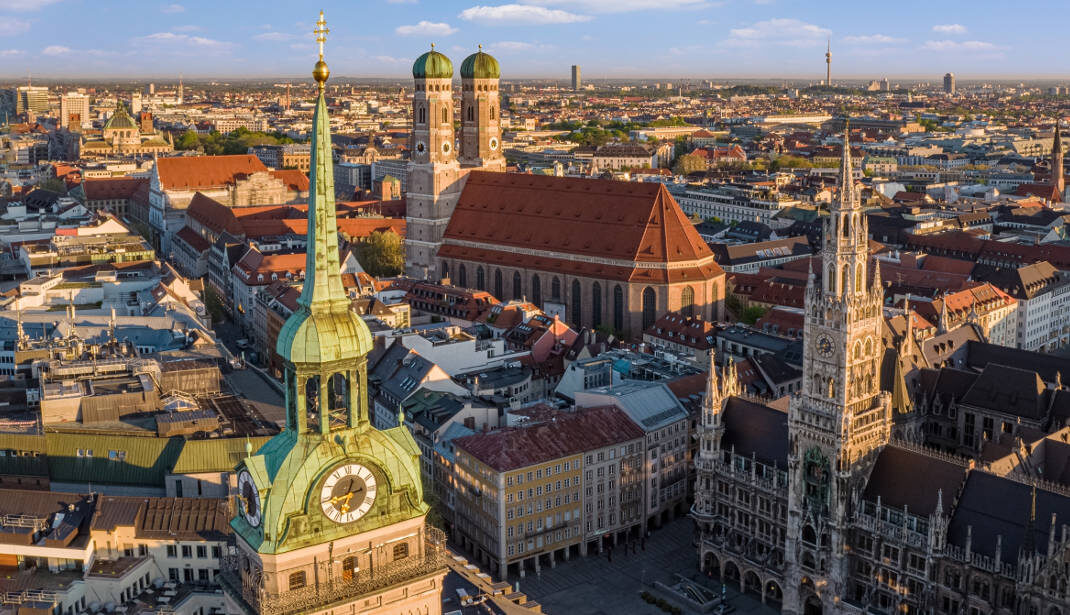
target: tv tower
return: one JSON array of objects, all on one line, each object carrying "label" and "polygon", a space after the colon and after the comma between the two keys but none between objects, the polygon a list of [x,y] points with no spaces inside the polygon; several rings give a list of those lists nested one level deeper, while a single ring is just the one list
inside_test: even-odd
[{"label": "tv tower", "polygon": [[827,48],[825,56],[826,66],[826,79],[825,83],[826,87],[831,87],[831,61],[830,38],[827,42]]}]

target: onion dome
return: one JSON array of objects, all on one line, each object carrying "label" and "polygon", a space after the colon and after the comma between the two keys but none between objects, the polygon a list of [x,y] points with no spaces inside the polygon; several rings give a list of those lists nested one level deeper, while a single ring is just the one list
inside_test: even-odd
[{"label": "onion dome", "polygon": [[460,74],[462,79],[500,79],[500,69],[498,61],[492,56],[482,51],[482,45],[477,52],[467,57],[463,62],[460,69]]},{"label": "onion dome", "polygon": [[448,57],[434,50],[434,45],[432,44],[431,51],[425,53],[418,58],[415,62],[412,69],[413,77],[419,79],[423,78],[438,79],[452,79],[453,75],[453,66]]}]

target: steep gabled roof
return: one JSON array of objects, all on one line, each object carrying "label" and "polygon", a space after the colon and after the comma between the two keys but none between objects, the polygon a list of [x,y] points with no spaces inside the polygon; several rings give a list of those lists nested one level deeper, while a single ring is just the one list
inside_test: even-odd
[{"label": "steep gabled roof", "polygon": [[[537,255],[523,255],[528,267],[576,271],[576,267],[594,265],[603,270],[600,276],[627,280],[641,274],[632,263],[695,263],[694,271],[674,270],[676,275],[709,277],[721,274],[709,249],[664,186],[660,184],[473,171],[469,175],[444,236],[446,244],[440,249],[439,256],[479,260],[509,257],[502,248],[516,248],[536,251]],[[550,253],[563,254],[586,262],[551,257]],[[612,259],[616,264],[592,263],[590,259]]]},{"label": "steep gabled roof", "polygon": [[257,172],[268,172],[268,168],[255,155],[225,155],[221,156],[205,156],[160,158],[156,163],[163,190],[191,190],[221,188],[234,183],[239,176],[247,176]]}]

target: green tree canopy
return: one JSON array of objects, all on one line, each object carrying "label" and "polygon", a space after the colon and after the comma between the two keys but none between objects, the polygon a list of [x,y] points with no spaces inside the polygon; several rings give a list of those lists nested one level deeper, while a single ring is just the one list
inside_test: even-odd
[{"label": "green tree canopy", "polygon": [[678,175],[686,175],[695,172],[706,170],[707,166],[706,160],[703,156],[696,154],[686,154],[678,157],[673,167],[673,172]]},{"label": "green tree canopy", "polygon": [[403,242],[401,237],[395,232],[389,231],[375,231],[366,239],[359,244],[357,252],[358,261],[368,274],[377,277],[399,275],[402,271],[404,264]]}]

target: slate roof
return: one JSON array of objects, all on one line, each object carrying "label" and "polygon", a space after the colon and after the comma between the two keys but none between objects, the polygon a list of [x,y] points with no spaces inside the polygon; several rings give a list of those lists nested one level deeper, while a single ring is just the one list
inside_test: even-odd
[{"label": "slate roof", "polygon": [[944,512],[948,512],[966,477],[967,469],[966,464],[960,464],[889,444],[881,451],[870,474],[863,496],[866,500],[876,502],[878,495],[883,506],[901,509],[906,506],[911,513],[924,516],[935,511],[939,493],[942,489]]},{"label": "slate roof", "polygon": [[1044,383],[1036,373],[1028,370],[996,364],[988,364],[962,399],[962,403],[1036,420],[1044,418],[1047,414],[1049,395]]},{"label": "slate roof", "polygon": [[786,412],[738,397],[731,397],[727,402],[723,416],[725,430],[722,448],[727,449],[734,448],[736,454],[748,457],[753,455],[760,462],[787,470],[789,448],[788,425],[788,417]]},{"label": "slate roof", "polygon": [[1046,382],[1053,383],[1059,378],[1065,383],[1070,383],[1070,358],[1052,354],[1042,353],[997,345],[978,341],[968,341],[967,363],[970,367],[980,370],[990,363],[996,363],[1004,365],[1012,365],[1019,368],[1033,371],[1039,374]]},{"label": "slate roof", "polygon": [[[971,550],[994,558],[997,536],[1002,536],[1001,561],[1009,564],[1017,561],[1020,547],[1025,546],[1032,502],[1032,487],[1014,480],[978,471],[971,471],[952,517],[947,537],[951,544],[964,548],[969,527],[972,527]],[[1070,498],[1037,487],[1035,515],[1032,533],[1032,541],[1038,551],[1045,552],[1053,513],[1057,524],[1062,525],[1070,518]]]}]

